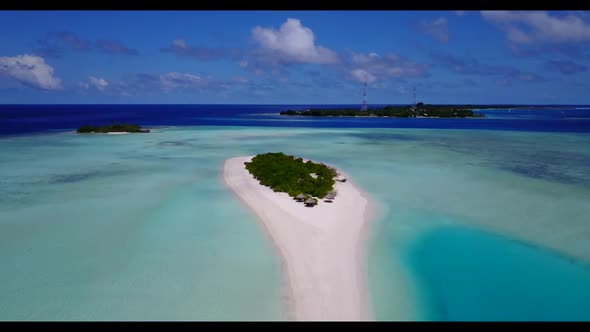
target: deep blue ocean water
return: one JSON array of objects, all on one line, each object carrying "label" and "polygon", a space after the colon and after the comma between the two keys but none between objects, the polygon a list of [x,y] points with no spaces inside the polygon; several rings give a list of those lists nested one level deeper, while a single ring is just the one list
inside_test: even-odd
[{"label": "deep blue ocean water", "polygon": [[313,107],[355,107],[359,105],[0,105],[0,135],[9,135],[56,130],[70,130],[85,124],[94,125],[107,124],[113,121],[122,121],[130,123],[137,123],[143,126],[238,126],[336,128],[414,128],[471,129],[565,132],[590,133],[590,107],[583,105],[561,106],[531,110],[480,110],[487,118],[455,119],[364,118],[334,118],[320,117],[316,118],[279,116],[279,112],[289,109],[303,110]]}]

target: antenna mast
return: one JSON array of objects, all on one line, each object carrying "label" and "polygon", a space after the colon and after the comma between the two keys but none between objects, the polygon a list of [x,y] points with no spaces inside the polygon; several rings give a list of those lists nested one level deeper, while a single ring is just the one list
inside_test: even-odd
[{"label": "antenna mast", "polygon": [[367,84],[365,80],[364,85],[364,87],[363,98],[361,111],[367,111],[367,97],[366,99],[367,93]]}]

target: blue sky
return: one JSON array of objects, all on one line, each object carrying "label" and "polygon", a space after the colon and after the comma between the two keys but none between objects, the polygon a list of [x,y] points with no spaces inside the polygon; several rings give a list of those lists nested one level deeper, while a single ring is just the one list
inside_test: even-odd
[{"label": "blue sky", "polygon": [[1,11],[0,20],[0,103],[197,103],[348,104],[361,103],[363,82],[368,82],[368,104],[404,104],[412,102],[412,88],[416,88],[418,101],[429,103],[559,103],[590,104],[590,12],[578,11],[462,11],[76,11]]}]

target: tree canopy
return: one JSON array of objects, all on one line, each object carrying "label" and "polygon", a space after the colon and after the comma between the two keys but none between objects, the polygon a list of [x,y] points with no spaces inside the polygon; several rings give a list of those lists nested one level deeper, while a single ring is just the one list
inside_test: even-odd
[{"label": "tree canopy", "polygon": [[337,175],[336,170],[321,163],[314,163],[310,161],[304,162],[302,158],[298,158],[280,152],[276,153],[268,153],[256,155],[250,162],[245,162],[245,167],[262,185],[267,186],[277,192],[284,192],[289,194],[289,196],[294,197],[300,194],[307,194],[316,197],[322,198],[332,191],[335,183],[334,179]]},{"label": "tree canopy", "polygon": [[368,109],[367,111],[363,111],[356,109],[345,108],[335,109],[323,109],[313,108],[303,111],[289,110],[280,112],[281,115],[296,116],[354,116],[395,117],[443,117],[447,118],[482,117],[485,115],[472,112],[475,107],[471,105],[431,105],[418,102],[415,107],[407,106],[387,106],[380,108]]},{"label": "tree canopy", "polygon": [[128,124],[124,122],[120,123],[113,122],[112,124],[108,125],[101,126],[97,126],[85,125],[78,128],[77,131],[79,133],[97,133],[118,132],[143,133],[150,131],[146,129],[142,129],[139,125],[133,124]]}]

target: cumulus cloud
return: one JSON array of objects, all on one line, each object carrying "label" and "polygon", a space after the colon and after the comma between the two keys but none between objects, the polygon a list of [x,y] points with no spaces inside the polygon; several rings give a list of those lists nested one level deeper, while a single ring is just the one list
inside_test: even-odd
[{"label": "cumulus cloud", "polygon": [[392,53],[388,54],[382,56],[376,53],[353,53],[349,63],[349,74],[355,81],[371,83],[379,80],[383,80],[395,78],[402,78],[423,77],[427,76],[427,72],[428,66],[414,62]]},{"label": "cumulus cloud", "polygon": [[97,78],[93,76],[91,76],[90,75],[89,80],[90,85],[101,91],[103,91],[109,84],[107,81],[102,78]]},{"label": "cumulus cloud", "polygon": [[181,89],[199,88],[203,87],[207,84],[207,80],[204,79],[197,75],[186,73],[170,72],[159,76],[162,89],[167,92],[174,90]]},{"label": "cumulus cloud", "polygon": [[552,15],[544,11],[482,11],[481,14],[484,19],[497,25],[506,33],[506,36],[509,41],[516,44],[530,44],[540,42],[558,43],[567,42],[583,42],[590,41],[590,25],[578,15],[572,13],[560,16]]},{"label": "cumulus cloud", "polygon": [[449,41],[448,20],[444,17],[440,17],[432,21],[421,20],[420,24],[421,30],[425,33],[429,35],[434,39],[441,42],[445,43]]},{"label": "cumulus cloud", "polygon": [[181,39],[177,39],[172,42],[172,46],[173,48],[177,48],[183,50],[187,49],[188,47],[185,40]]},{"label": "cumulus cloud", "polygon": [[46,90],[57,90],[62,88],[60,79],[56,78],[53,74],[54,70],[50,65],[46,64],[44,58],[33,55],[24,54],[11,57],[0,57],[0,75],[8,77],[28,86]]},{"label": "cumulus cloud", "polygon": [[217,48],[197,46],[189,46],[184,39],[177,39],[172,41],[171,46],[161,49],[162,52],[168,52],[176,54],[178,56],[187,56],[202,61],[212,61],[227,58],[237,59],[242,53],[238,48]]},{"label": "cumulus cloud", "polygon": [[587,67],[584,65],[576,63],[572,61],[564,60],[566,61],[556,60],[550,60],[545,63],[545,66],[552,70],[558,71],[565,75],[570,75],[586,71]]},{"label": "cumulus cloud", "polygon": [[209,76],[199,74],[175,72],[169,72],[161,74],[155,74],[139,73],[130,75],[119,81],[107,81],[101,78],[91,76],[87,82],[83,82],[79,84],[84,91],[93,88],[107,95],[122,96],[127,96],[148,94],[164,92],[167,93],[183,92],[194,93],[205,92],[215,94],[222,94],[228,91],[233,87],[243,86],[249,84],[249,81],[240,77],[235,77],[229,80],[221,80],[215,79]]},{"label": "cumulus cloud", "polygon": [[352,76],[352,77],[358,81],[363,82],[371,83],[375,82],[377,78],[375,76],[368,72],[362,69],[354,69],[350,72]]},{"label": "cumulus cloud", "polygon": [[119,41],[111,40],[99,39],[96,43],[96,48],[105,53],[110,54],[134,55],[138,55],[139,51],[135,49],[130,48]]},{"label": "cumulus cloud", "polygon": [[252,36],[262,49],[272,53],[283,61],[289,63],[329,64],[338,62],[338,57],[336,53],[329,49],[315,44],[315,36],[312,30],[302,25],[299,19],[289,18],[278,30],[271,28],[256,27],[252,29]]},{"label": "cumulus cloud", "polygon": [[[309,64],[332,65],[328,67],[323,67],[340,72],[347,78],[354,81],[371,83],[382,82],[393,79],[415,78],[428,76],[428,65],[417,63],[393,53],[381,55],[374,53],[352,53],[347,56],[341,57],[331,50],[317,45],[314,34],[310,29],[302,25],[299,20],[290,18],[278,29],[255,27],[252,31],[253,39],[259,47],[247,53],[247,57],[238,62],[240,66],[257,74],[272,73],[286,79],[285,70],[291,64]],[[315,75],[314,80],[320,81],[325,85],[325,79],[318,79],[319,75]]]},{"label": "cumulus cloud", "polygon": [[453,12],[455,13],[455,14],[460,17],[464,16],[466,12],[462,10],[457,10]]}]

